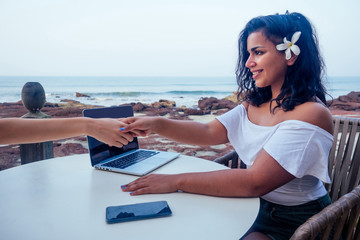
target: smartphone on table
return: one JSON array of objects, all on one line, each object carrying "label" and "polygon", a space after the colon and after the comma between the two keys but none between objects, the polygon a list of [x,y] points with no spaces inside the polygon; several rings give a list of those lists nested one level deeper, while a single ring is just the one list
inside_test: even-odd
[{"label": "smartphone on table", "polygon": [[116,206],[110,206],[106,208],[106,219],[107,223],[114,223],[130,221],[161,217],[170,216],[172,212],[166,201],[158,201],[154,202],[149,202],[133,204]]}]

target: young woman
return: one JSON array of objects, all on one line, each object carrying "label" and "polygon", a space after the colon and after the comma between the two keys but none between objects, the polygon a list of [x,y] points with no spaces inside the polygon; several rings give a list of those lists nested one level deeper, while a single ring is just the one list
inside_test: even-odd
[{"label": "young woman", "polygon": [[257,219],[243,239],[289,239],[297,227],[331,202],[322,182],[329,182],[327,160],[333,139],[332,134],[332,116],[325,104],[325,91],[321,81],[323,63],[319,53],[317,39],[310,23],[302,14],[296,13],[256,17],[252,19],[241,33],[239,40],[239,59],[236,73],[239,87],[239,92],[243,97],[242,104],[214,120],[205,124],[189,121],[172,120],[159,117],[141,118],[129,118],[124,121],[128,124],[124,131],[131,132],[135,130],[144,135],[154,132],[180,142],[203,145],[214,145],[230,142],[242,160],[247,165],[247,169],[231,169],[212,172],[171,175],[152,174],[138,179],[121,187],[124,191],[128,191],[133,195],[174,192],[180,190],[186,192],[217,196],[236,197],[260,197],[260,209]]}]

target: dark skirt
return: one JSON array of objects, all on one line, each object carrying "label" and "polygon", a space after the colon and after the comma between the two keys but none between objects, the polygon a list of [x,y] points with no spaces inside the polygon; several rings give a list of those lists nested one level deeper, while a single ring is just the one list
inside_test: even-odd
[{"label": "dark skirt", "polygon": [[321,211],[322,209],[331,204],[331,200],[328,194],[327,194],[322,197],[316,200],[303,204],[295,206],[286,206],[273,203],[260,198],[260,207],[258,215],[255,221],[252,226],[249,230],[241,239],[245,236],[251,232],[260,232],[266,235],[270,238],[274,240],[288,240],[292,236],[296,229],[308,219],[315,214]]}]

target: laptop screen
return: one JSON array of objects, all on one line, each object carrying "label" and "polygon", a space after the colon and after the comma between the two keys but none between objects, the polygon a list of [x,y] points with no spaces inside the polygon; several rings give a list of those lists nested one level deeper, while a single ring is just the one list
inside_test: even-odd
[{"label": "laptop screen", "polygon": [[[115,147],[111,147],[108,145],[99,141],[92,137],[88,136],[88,143],[91,160],[92,166],[93,166],[107,159],[129,151],[139,148],[137,137],[133,139],[135,140],[126,145],[121,148]],[[87,117],[96,118],[123,118],[133,116],[133,110],[131,105],[126,105],[122,106],[102,108],[86,109],[83,112],[83,116]]]}]

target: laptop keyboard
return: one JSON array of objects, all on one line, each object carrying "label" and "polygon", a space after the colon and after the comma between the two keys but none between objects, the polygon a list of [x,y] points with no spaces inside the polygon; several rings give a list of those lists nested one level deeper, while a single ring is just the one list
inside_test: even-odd
[{"label": "laptop keyboard", "polygon": [[139,150],[135,152],[126,156],[120,158],[112,161],[105,164],[103,164],[103,166],[123,169],[129,166],[142,161],[159,153],[159,152],[146,151],[142,150]]}]

